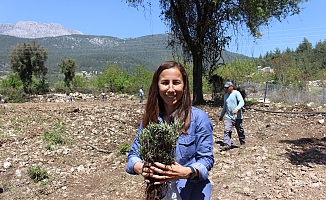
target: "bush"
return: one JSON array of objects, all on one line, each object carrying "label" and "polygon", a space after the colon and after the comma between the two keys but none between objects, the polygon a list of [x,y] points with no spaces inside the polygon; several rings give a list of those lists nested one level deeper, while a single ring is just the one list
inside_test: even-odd
[{"label": "bush", "polygon": [[21,103],[29,101],[29,99],[28,95],[21,90],[17,90],[10,87],[4,87],[6,88],[2,88],[0,91],[1,94],[3,99],[8,103]]},{"label": "bush", "polygon": [[28,174],[31,179],[35,182],[38,182],[43,180],[48,179],[48,174],[46,169],[38,165],[34,167],[30,167],[28,170]]}]

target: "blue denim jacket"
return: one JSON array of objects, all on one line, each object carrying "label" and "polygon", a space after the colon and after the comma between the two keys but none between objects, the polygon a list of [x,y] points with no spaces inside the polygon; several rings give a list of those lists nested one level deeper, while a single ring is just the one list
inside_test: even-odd
[{"label": "blue denim jacket", "polygon": [[[212,124],[206,113],[198,108],[192,107],[192,116],[190,125],[187,135],[183,134],[178,138],[175,155],[176,157],[176,162],[183,166],[192,166],[198,170],[199,176],[192,180],[184,179],[180,179],[176,181],[178,190],[183,200],[210,200],[211,184],[208,178],[208,171],[213,167],[214,163],[213,147]],[[128,163],[125,171],[130,174],[135,174],[133,168],[136,162],[143,162],[138,151],[140,145],[138,137],[142,129],[142,125],[140,125],[136,137],[128,155]],[[158,121],[163,121],[162,117],[160,116]]]}]

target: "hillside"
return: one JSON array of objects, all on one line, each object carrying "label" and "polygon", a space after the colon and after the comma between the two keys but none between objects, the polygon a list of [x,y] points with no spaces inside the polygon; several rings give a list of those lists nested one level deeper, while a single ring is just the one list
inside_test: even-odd
[{"label": "hillside", "polygon": [[[106,36],[74,35],[68,35],[64,36],[37,38],[34,40],[48,51],[48,59],[46,64],[50,73],[55,73],[59,71],[59,67],[57,65],[61,59],[65,59],[69,57],[75,59],[80,71],[88,71],[93,70],[102,71],[107,66],[107,62],[111,62],[118,63],[123,68],[127,70],[135,66],[144,65],[150,70],[157,66],[162,61],[172,57],[171,51],[166,48],[168,35],[152,35],[138,38],[120,39],[114,37]],[[0,35],[0,45],[3,47],[0,51],[0,63],[4,64],[8,62],[8,57],[11,47],[17,45],[15,44],[26,42],[31,43],[33,39],[13,37],[12,36]]]},{"label": "hillside", "polygon": [[[70,58],[75,59],[78,66],[78,71],[102,71],[106,68],[108,63],[117,63],[123,70],[132,71],[137,66],[145,66],[148,70],[153,71],[162,61],[173,58],[171,49],[167,48],[168,34],[161,34],[151,35],[135,38],[120,39],[115,37],[107,36],[102,36],[74,34],[69,33],[78,33],[78,31],[72,31],[68,32],[64,27],[58,28],[60,25],[48,25],[46,30],[43,28],[44,24],[31,23],[28,27],[31,31],[33,24],[39,32],[37,38],[33,36],[34,32],[26,38],[17,37],[21,32],[21,28],[16,28],[16,33],[12,25],[9,33],[8,28],[0,24],[0,33],[5,34],[0,36],[0,76],[4,75],[10,71],[8,64],[9,60],[8,56],[12,47],[25,42],[30,43],[34,40],[48,51],[48,58],[46,65],[49,70],[49,76],[57,76],[60,68],[56,65],[63,59]],[[241,55],[225,51],[224,56],[226,61],[230,61],[236,56],[241,56]],[[49,33],[61,36],[49,37],[40,37],[41,33],[45,36]],[[58,33],[54,33],[57,29]]]}]

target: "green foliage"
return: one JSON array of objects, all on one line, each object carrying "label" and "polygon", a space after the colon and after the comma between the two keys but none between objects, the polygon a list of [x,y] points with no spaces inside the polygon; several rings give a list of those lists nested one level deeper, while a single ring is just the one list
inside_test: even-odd
[{"label": "green foliage", "polygon": [[[170,165],[175,162],[174,150],[175,152],[176,142],[180,134],[179,130],[182,125],[177,119],[171,124],[167,124],[166,122],[156,123],[149,123],[142,131],[138,138],[140,142],[139,152],[142,158],[146,162],[151,163],[151,165],[154,165],[154,162],[159,162],[163,164]],[[155,180],[150,179],[150,183],[147,184],[146,193],[147,199],[158,199],[155,197],[159,197],[159,199],[163,199],[165,195],[163,191],[168,188],[166,183],[159,185],[154,185]]]},{"label": "green foliage", "polygon": [[28,95],[25,95],[27,94],[23,92],[25,91],[16,90],[12,88],[8,87],[8,88],[5,87],[0,89],[2,96],[3,100],[4,98],[6,102],[11,103],[16,103],[27,102],[29,100]]},{"label": "green foliage", "polygon": [[[148,89],[151,83],[152,79],[153,73],[149,71],[143,66],[137,66],[134,73],[133,71],[130,75],[130,88],[128,89],[129,93],[134,94],[132,93],[137,93],[137,96],[140,88],[143,87],[145,91]],[[145,93],[146,95],[146,92]]]},{"label": "green foliage", "polygon": [[247,59],[241,60],[240,60],[236,58],[231,64],[227,63],[216,70],[216,74],[220,75],[224,80],[228,80],[235,81],[233,80],[246,82],[247,81],[254,81],[256,72],[257,72],[257,66],[255,66],[253,62]]},{"label": "green foliage", "polygon": [[313,95],[317,95],[322,93],[323,88],[319,87],[311,87],[311,94]]},{"label": "green foliage", "polygon": [[266,53],[265,55],[253,60],[253,63],[257,66],[267,67],[271,67],[274,71],[274,76],[272,79],[277,83],[284,85],[291,85],[299,87],[304,87],[304,82],[309,80],[313,80],[324,79],[326,70],[326,41],[318,42],[315,47],[305,38],[304,38],[301,44],[293,51],[290,49],[286,49],[286,51],[282,52],[278,49],[273,52],[271,51]]},{"label": "green foliage", "polygon": [[[231,63],[227,63],[214,72],[227,80],[238,81],[267,82],[271,81],[283,85],[290,85],[299,88],[305,88],[305,82],[309,80],[316,80],[324,79],[326,70],[326,42],[321,42],[317,43],[315,49],[307,39],[304,39],[295,51],[288,48],[282,53],[277,47],[274,52],[267,52],[265,56],[261,56],[258,58],[250,60],[244,59],[236,59]],[[258,66],[264,67],[270,67],[271,73],[262,72],[257,69]]]},{"label": "green foliage", "polygon": [[[203,68],[210,72],[214,71],[221,59],[222,52],[230,43],[231,39],[230,32],[237,34],[241,30],[247,29],[253,37],[260,37],[259,28],[267,25],[275,18],[280,21],[290,15],[296,14],[300,13],[299,3],[304,1],[296,0],[281,0],[271,3],[265,0],[245,1],[213,1],[209,0],[199,1],[190,0],[178,1],[166,1],[162,0],[160,4],[162,18],[170,28],[171,37],[169,43],[178,53],[181,45],[183,57],[188,61],[192,60],[194,66],[193,83],[194,89],[193,93],[194,95],[193,104],[196,105],[203,103],[202,84]],[[151,5],[149,0],[129,0],[126,2],[135,7],[140,5],[145,7],[146,3]],[[204,63],[209,63],[207,68]]]},{"label": "green foliage", "polygon": [[[121,68],[123,70],[129,73],[134,71],[136,66],[145,66],[146,69],[153,72],[156,68],[163,60],[172,58],[172,53],[171,49],[167,48],[168,34],[155,34],[157,35],[152,35],[135,38],[123,39],[107,36],[78,35],[64,36],[42,38],[38,38],[37,41],[41,46],[45,47],[48,53],[48,58],[46,62],[46,65],[49,71],[47,77],[50,82],[53,83],[63,79],[63,77],[57,64],[63,59],[69,58],[74,59],[78,67],[78,71],[95,71],[102,72],[106,69],[109,62],[118,64]],[[4,35],[0,35],[0,63],[9,63],[8,57],[11,47],[19,43],[32,43],[33,39],[20,38]],[[98,43],[90,41],[102,41],[101,45]],[[1,71],[0,75],[5,75]]]},{"label": "green foliage", "polygon": [[65,77],[64,80],[66,87],[70,88],[71,83],[73,80],[75,76],[75,71],[76,73],[77,66],[74,60],[70,58],[69,58],[65,60],[61,59],[61,62],[57,65],[60,67],[61,71],[61,73],[63,73]]},{"label": "green foliage", "polygon": [[4,87],[10,87],[16,90],[23,90],[23,84],[18,75],[18,74],[14,73],[16,74],[10,74],[7,79],[1,79],[1,86]]},{"label": "green foliage", "polygon": [[52,150],[53,148],[53,146],[58,145],[65,144],[69,144],[69,141],[67,141],[62,137],[65,133],[66,135],[66,129],[63,123],[63,122],[58,121],[53,127],[50,131],[44,131],[44,136],[43,138],[46,142],[46,147],[48,150]]},{"label": "green foliage", "polygon": [[251,106],[257,102],[258,102],[258,101],[254,99],[249,99],[251,100],[245,100],[245,106]]},{"label": "green foliage", "polygon": [[[227,62],[213,72],[223,77],[226,80],[261,82],[267,82],[272,81],[279,84],[296,86],[304,89],[306,80],[322,80],[326,75],[326,41],[316,43],[315,47],[308,44],[305,49],[302,44],[293,52],[290,48],[283,52],[278,49],[272,52],[267,52],[265,56],[261,56],[256,59],[235,59],[234,62]],[[126,70],[118,64],[109,64],[106,72],[102,73],[97,77],[83,77],[79,75],[75,76],[71,83],[72,89],[82,92],[88,92],[95,93],[104,90],[111,90],[115,92],[134,94],[138,94],[139,87],[143,86],[146,92],[151,82],[152,76],[152,72],[148,70],[145,66],[138,66],[133,70]],[[12,73],[5,79],[0,79],[0,93],[7,102],[15,103],[28,101],[28,97],[24,91],[24,84],[17,73]],[[48,91],[49,83],[44,79],[38,78],[33,75],[31,87],[29,88],[32,93],[44,93]],[[65,83],[61,81],[51,85],[55,92],[66,92]],[[193,89],[193,66],[183,62],[189,76],[190,84],[190,88]],[[211,85],[203,77],[202,82],[203,93],[211,93]],[[257,66],[268,67],[274,70],[274,73],[265,73],[257,70]],[[61,80],[64,76],[59,73],[57,75]],[[309,40],[303,40],[304,43],[309,43]],[[118,80],[114,80],[116,76]]]},{"label": "green foliage", "polygon": [[129,76],[130,78],[129,74],[122,70],[121,69],[118,64],[110,64],[108,68],[101,74],[97,77],[97,87],[101,90],[108,90],[114,92],[118,91],[125,92],[126,90],[130,85]]},{"label": "green foliage", "polygon": [[169,165],[175,161],[174,152],[177,140],[180,134],[179,129],[182,125],[177,119],[171,124],[167,124],[166,122],[156,123],[149,123],[142,131],[139,137],[140,145],[139,152],[143,160],[151,163],[158,162]]},{"label": "green foliage", "polygon": [[118,153],[118,157],[120,155],[124,155],[128,152],[130,148],[130,144],[124,143],[125,144],[121,144],[118,148],[119,149]]},{"label": "green foliage", "polygon": [[74,76],[74,77],[72,81],[72,86],[75,88],[86,88],[87,83],[87,79],[86,79],[79,75],[78,75]]},{"label": "green foliage", "polygon": [[60,132],[57,132],[57,130],[52,129],[49,131],[45,131],[44,134],[44,139],[47,143],[52,144],[63,144],[64,142],[64,141],[62,137]]},{"label": "green foliage", "polygon": [[45,75],[47,74],[47,69],[45,66],[45,62],[47,59],[47,54],[46,50],[34,41],[30,44],[25,42],[22,44],[18,44],[14,47],[12,49],[9,56],[10,58],[10,62],[13,72],[17,73],[19,77],[23,84],[23,88],[26,93],[32,93],[32,82],[33,76],[36,78],[40,78],[45,79]]},{"label": "green foliage", "polygon": [[49,84],[46,80],[45,77],[43,77],[39,79],[36,79],[33,75],[32,82],[31,93],[36,94],[44,94],[48,92],[49,92]]},{"label": "green foliage", "polygon": [[28,174],[31,179],[35,182],[37,182],[48,179],[49,178],[48,175],[47,170],[39,165],[38,165],[34,167],[30,167],[28,170]]},{"label": "green foliage", "polygon": [[25,102],[27,100],[26,95],[23,90],[23,85],[17,74],[12,74],[6,79],[0,79],[0,93],[3,99],[5,99],[6,102],[11,103]]},{"label": "green foliage", "polygon": [[26,93],[24,93],[23,88],[23,84],[17,74],[11,74],[5,79],[0,79],[0,93],[3,99],[5,99],[6,102],[11,103],[15,103],[24,102],[28,100]]},{"label": "green foliage", "polygon": [[205,77],[202,78],[202,82],[203,92],[204,94],[211,93],[212,87],[212,86],[209,82]]}]

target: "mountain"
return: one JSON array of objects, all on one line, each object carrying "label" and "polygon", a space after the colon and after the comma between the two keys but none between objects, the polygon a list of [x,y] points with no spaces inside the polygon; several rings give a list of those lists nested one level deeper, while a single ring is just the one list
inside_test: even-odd
[{"label": "mountain", "polygon": [[[30,35],[25,36],[26,38],[17,37],[21,32],[23,26],[18,26],[20,28],[15,28],[16,26],[11,26],[11,29],[4,25],[0,25],[0,33],[12,33],[12,35],[0,34],[0,75],[4,75],[10,71],[9,64],[9,55],[12,47],[25,42],[30,43],[34,40],[48,51],[48,58],[45,64],[49,70],[48,74],[52,80],[62,75],[57,64],[63,59],[71,58],[75,60],[78,67],[76,71],[99,72],[105,70],[109,63],[117,63],[124,71],[133,71],[136,66],[143,66],[150,71],[154,71],[159,64],[168,59],[173,59],[172,50],[167,47],[168,38],[168,34],[161,34],[151,35],[135,38],[120,39],[115,37],[107,36],[84,35],[77,31],[70,31],[60,25],[48,24],[29,22],[29,25],[25,25],[31,30]],[[225,51],[223,54],[225,61],[230,61],[237,57],[245,57],[241,55]],[[22,22],[15,24],[27,24]],[[53,36],[47,36],[50,32]],[[39,27],[48,27],[46,29]],[[37,35],[39,37],[31,37]]]},{"label": "mountain", "polygon": [[73,30],[69,30],[62,26],[63,25],[52,23],[48,24],[44,23],[39,23],[32,21],[20,21],[15,24],[0,24],[0,34],[4,35],[8,35],[23,38],[36,38],[49,37],[53,37],[65,35],[79,34],[83,34],[82,32]]}]

